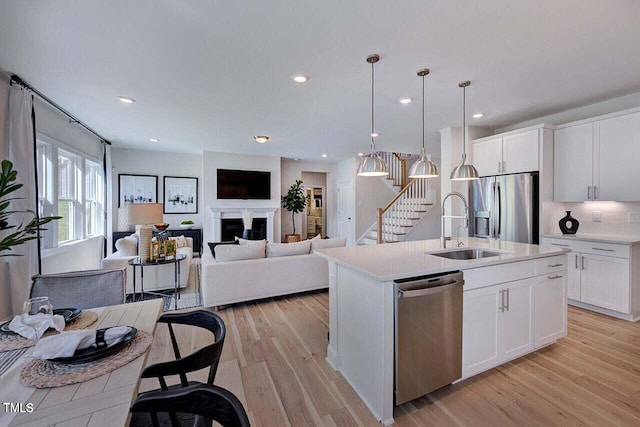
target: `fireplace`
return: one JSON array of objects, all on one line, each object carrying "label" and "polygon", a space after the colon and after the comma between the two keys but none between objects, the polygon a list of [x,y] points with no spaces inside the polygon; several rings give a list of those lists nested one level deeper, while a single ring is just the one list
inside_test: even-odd
[{"label": "fireplace", "polygon": [[[241,237],[243,232],[242,215],[243,207],[210,207],[213,217],[213,235],[208,238],[215,242],[232,240],[236,236]],[[280,241],[275,239],[274,226],[274,215],[278,208],[260,207],[262,208],[249,208],[253,215],[253,239],[265,239],[271,242]],[[223,228],[229,229],[223,235]],[[235,220],[230,222],[227,220]]]},{"label": "fireplace", "polygon": [[[242,237],[243,235],[244,228],[242,219],[230,218],[225,219],[221,219],[221,241],[232,241],[236,237]],[[267,218],[254,218],[252,224],[251,235],[250,239],[255,240],[261,240],[266,239],[267,235],[266,231],[267,225]]]}]

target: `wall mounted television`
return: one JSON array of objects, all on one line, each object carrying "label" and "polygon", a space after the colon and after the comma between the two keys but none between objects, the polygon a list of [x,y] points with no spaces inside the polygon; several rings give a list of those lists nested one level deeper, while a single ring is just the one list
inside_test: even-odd
[{"label": "wall mounted television", "polygon": [[217,169],[217,199],[245,199],[268,200],[271,198],[270,190],[271,180],[271,173],[267,171],[234,170],[224,169]]}]

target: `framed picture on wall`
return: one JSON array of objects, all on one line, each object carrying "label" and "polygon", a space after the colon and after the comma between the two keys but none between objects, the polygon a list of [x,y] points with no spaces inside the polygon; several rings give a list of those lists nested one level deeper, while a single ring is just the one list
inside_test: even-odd
[{"label": "framed picture on wall", "polygon": [[164,176],[163,180],[164,194],[164,214],[193,214],[198,213],[198,178],[192,177],[182,177]]},{"label": "framed picture on wall", "polygon": [[123,207],[132,203],[157,203],[158,193],[158,176],[152,175],[120,174],[118,176],[119,184],[118,188],[119,200],[118,207]]}]

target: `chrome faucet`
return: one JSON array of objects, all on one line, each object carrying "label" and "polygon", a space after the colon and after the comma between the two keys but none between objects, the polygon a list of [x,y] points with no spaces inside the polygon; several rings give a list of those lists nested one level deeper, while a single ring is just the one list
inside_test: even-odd
[{"label": "chrome faucet", "polygon": [[[466,199],[462,193],[456,192],[450,192],[443,198],[442,203],[442,208],[441,241],[441,246],[444,250],[446,247],[446,241],[451,239],[451,237],[445,237],[445,218],[456,219],[463,219],[463,223],[457,228],[457,247],[465,245],[460,240],[460,228],[468,229],[469,222],[468,217],[468,204]],[[462,201],[464,205],[465,212],[464,216],[447,216],[445,212],[445,203],[447,199],[452,196],[458,196]]]}]

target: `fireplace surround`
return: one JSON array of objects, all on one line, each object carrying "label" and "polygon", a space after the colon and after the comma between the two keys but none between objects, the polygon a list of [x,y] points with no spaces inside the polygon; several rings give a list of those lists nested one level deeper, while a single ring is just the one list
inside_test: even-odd
[{"label": "fireplace surround", "polygon": [[[228,240],[233,240],[233,236],[237,235],[241,238],[243,229],[242,220],[242,213],[243,207],[223,208],[216,208],[210,207],[213,214],[213,241],[218,242]],[[274,235],[274,214],[278,208],[248,208],[252,211],[253,217],[253,222],[254,240],[259,235],[264,239],[271,242],[275,242]],[[229,228],[234,229],[233,233],[229,235]],[[223,224],[223,219],[225,223],[226,232],[224,231]],[[237,230],[239,226],[239,234],[235,234]],[[239,222],[235,221],[225,221],[228,220],[239,220]]]}]

